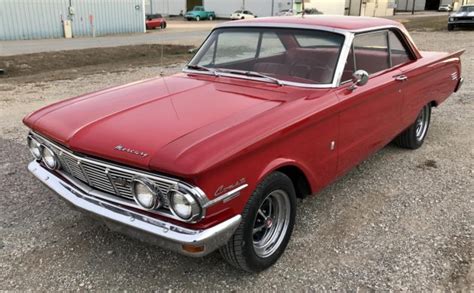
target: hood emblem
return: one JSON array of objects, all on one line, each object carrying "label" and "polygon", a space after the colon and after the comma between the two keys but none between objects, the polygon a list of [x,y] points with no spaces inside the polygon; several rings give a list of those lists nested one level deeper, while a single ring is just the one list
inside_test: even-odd
[{"label": "hood emblem", "polygon": [[148,155],[148,153],[143,152],[136,150],[125,147],[122,145],[117,145],[114,149],[118,151],[125,152],[131,154],[137,155],[143,157],[147,157]]}]

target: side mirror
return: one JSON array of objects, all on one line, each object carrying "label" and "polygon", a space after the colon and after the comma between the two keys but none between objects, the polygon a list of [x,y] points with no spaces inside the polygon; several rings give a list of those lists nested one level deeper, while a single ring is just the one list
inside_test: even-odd
[{"label": "side mirror", "polygon": [[364,86],[368,82],[369,78],[369,74],[364,70],[358,70],[353,73],[352,83],[353,82],[349,89],[351,90],[355,90],[356,88],[360,86]]}]

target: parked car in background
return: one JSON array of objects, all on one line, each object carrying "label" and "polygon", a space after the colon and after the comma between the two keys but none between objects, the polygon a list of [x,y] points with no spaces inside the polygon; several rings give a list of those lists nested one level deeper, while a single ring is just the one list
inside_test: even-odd
[{"label": "parked car in background", "polygon": [[449,31],[456,29],[454,28],[463,27],[474,26],[474,4],[467,4],[469,5],[465,5],[461,6],[457,12],[451,14],[448,19],[448,27],[447,27]]},{"label": "parked car in background", "polygon": [[291,9],[286,9],[279,11],[277,14],[277,16],[292,16],[294,15],[294,11]]},{"label": "parked car in background", "polygon": [[187,11],[185,15],[184,16],[188,21],[193,20],[199,21],[202,20],[213,20],[217,17],[216,16],[214,11],[206,11],[204,7],[205,6],[195,6],[191,11]]},{"label": "parked car in background", "polygon": [[[322,12],[315,8],[310,8],[312,9],[305,9],[304,12],[305,15],[319,15],[323,14]],[[301,11],[297,13],[299,15],[303,14],[303,11]]]},{"label": "parked car in background", "polygon": [[251,12],[247,10],[238,10],[231,14],[230,20],[247,19],[251,19],[256,18],[256,15],[255,15]]},{"label": "parked car in background", "polygon": [[[393,20],[344,16],[307,16],[266,18],[224,23],[215,27],[183,72],[173,76],[153,78],[60,101],[30,114],[22,120],[30,130],[27,141],[34,159],[27,165],[30,172],[72,206],[102,219],[111,228],[190,256],[203,256],[219,249],[224,259],[234,266],[250,272],[259,272],[272,266],[284,252],[290,240],[296,218],[297,206],[308,202],[297,200],[317,193],[392,141],[400,147],[413,150],[422,146],[428,133],[432,108],[440,105],[462,85],[461,60],[462,50],[452,53],[419,51],[403,25]],[[309,213],[302,220],[313,222],[318,215]]]},{"label": "parked car in background", "polygon": [[453,8],[451,4],[441,4],[438,9],[438,11],[444,11],[449,12],[453,10]]},{"label": "parked car in background", "polygon": [[145,23],[146,25],[146,29],[149,30],[157,28],[165,29],[167,27],[167,23],[166,21],[161,14],[148,14],[150,15],[146,15],[146,19]]}]

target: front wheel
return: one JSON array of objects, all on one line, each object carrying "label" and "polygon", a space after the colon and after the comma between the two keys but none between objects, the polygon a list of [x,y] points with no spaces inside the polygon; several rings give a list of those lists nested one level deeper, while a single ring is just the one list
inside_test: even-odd
[{"label": "front wheel", "polygon": [[282,173],[278,172],[274,172],[261,182],[255,190],[249,200],[242,214],[242,221],[237,229],[235,233],[225,246],[220,249],[221,254],[225,260],[234,266],[249,272],[258,272],[266,269],[273,265],[280,257],[283,253],[288,243],[292,233],[296,214],[296,197],[294,187],[289,177]]},{"label": "front wheel", "polygon": [[450,31],[454,30],[454,25],[452,24],[448,24],[448,28],[447,26],[448,31]]},{"label": "front wheel", "polygon": [[161,23],[160,27],[162,28],[160,29],[164,29],[168,26],[167,25],[166,23]]},{"label": "front wheel", "polygon": [[398,136],[394,141],[398,146],[405,148],[412,149],[416,149],[421,147],[427,134],[429,128],[431,117],[431,105],[427,104],[422,108],[417,117],[414,123]]},{"label": "front wheel", "polygon": [[214,16],[210,15],[212,16],[209,16],[209,20],[212,21],[214,20]]}]

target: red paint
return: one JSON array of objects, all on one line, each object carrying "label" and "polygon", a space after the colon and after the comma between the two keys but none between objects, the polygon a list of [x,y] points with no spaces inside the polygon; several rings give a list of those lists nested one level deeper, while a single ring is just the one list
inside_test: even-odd
[{"label": "red paint", "polygon": [[[261,180],[272,171],[285,166],[295,166],[305,174],[314,194],[388,143],[414,121],[422,106],[430,102],[441,103],[454,91],[457,81],[450,78],[454,71],[460,76],[460,52],[451,54],[418,52],[408,36],[404,36],[417,59],[391,69],[372,75],[367,85],[350,92],[348,83],[332,89],[312,89],[277,85],[240,79],[187,74],[178,74],[170,77],[150,79],[62,101],[39,110],[26,117],[23,122],[32,129],[77,152],[142,169],[175,176],[197,185],[212,199],[221,186],[229,186],[244,178],[249,185],[240,196],[226,203],[220,203],[210,208],[206,218],[193,226],[208,227],[241,212],[252,192]],[[390,20],[371,18],[343,21],[343,17],[283,18],[286,22],[322,26],[329,26],[350,30],[398,24]],[[113,150],[118,145],[149,154],[145,157]],[[282,22],[280,17],[247,21],[252,22]],[[394,80],[394,76],[403,73],[409,78],[404,82]],[[332,141],[336,142],[335,150],[329,149]]]}]

